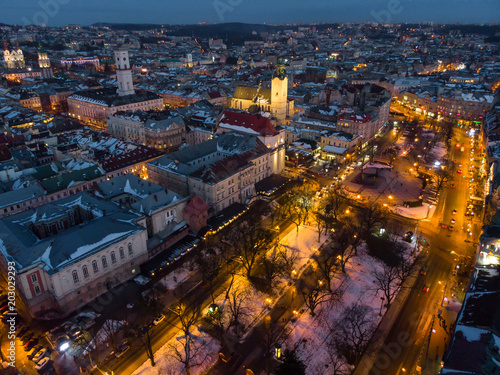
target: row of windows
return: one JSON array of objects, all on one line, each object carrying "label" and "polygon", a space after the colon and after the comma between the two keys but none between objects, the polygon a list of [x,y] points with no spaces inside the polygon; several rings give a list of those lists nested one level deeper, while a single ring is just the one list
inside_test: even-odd
[{"label": "row of windows", "polygon": [[[87,265],[82,266],[82,271],[84,279],[90,278],[90,274]],[[91,264],[92,264],[92,269],[94,274],[97,274],[99,271],[99,266],[97,260],[93,260]],[[76,285],[80,280],[78,271],[73,269],[72,274],[73,280]],[[108,266],[108,261],[106,255],[103,255],[101,258],[102,269],[106,269]],[[116,255],[114,251],[111,251],[110,256],[112,265],[113,263],[114,265],[117,261]],[[125,252],[123,247],[119,247],[119,255],[121,260],[125,259]],[[133,250],[132,245],[130,242],[128,245],[128,255],[133,257]]]}]

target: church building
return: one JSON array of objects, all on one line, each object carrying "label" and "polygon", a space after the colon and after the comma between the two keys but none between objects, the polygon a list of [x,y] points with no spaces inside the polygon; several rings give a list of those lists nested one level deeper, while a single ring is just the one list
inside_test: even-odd
[{"label": "church building", "polygon": [[4,61],[5,65],[8,70],[20,69],[24,69],[25,67],[25,62],[23,52],[19,47],[18,45],[16,49],[10,50],[8,49],[6,45],[5,44],[3,53],[4,57]]},{"label": "church building", "polygon": [[280,57],[278,62],[275,74],[271,82],[271,88],[262,88],[260,84],[258,87],[237,87],[231,102],[231,108],[243,110],[252,112],[254,109],[269,112],[282,124],[286,123],[288,118],[293,115],[294,105],[293,100],[288,100],[288,80],[284,66]]}]

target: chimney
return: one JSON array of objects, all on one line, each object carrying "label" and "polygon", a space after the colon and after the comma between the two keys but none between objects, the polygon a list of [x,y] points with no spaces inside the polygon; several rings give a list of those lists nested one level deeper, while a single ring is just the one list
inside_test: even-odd
[{"label": "chimney", "polygon": [[103,216],[106,216],[106,211],[104,208],[103,212]]},{"label": "chimney", "polygon": [[148,186],[151,186],[151,182],[148,182]]},{"label": "chimney", "polygon": [[116,218],[113,218],[112,221],[115,222],[116,222]]},{"label": "chimney", "polygon": [[154,198],[155,202],[157,202],[157,196],[155,193]]}]

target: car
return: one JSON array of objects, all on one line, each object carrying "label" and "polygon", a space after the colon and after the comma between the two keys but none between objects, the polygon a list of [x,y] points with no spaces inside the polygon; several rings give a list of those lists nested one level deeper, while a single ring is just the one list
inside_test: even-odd
[{"label": "car", "polygon": [[457,160],[454,160],[453,163],[457,163]]},{"label": "car", "polygon": [[115,357],[119,358],[121,356],[130,349],[130,345],[123,345],[119,347],[117,352],[115,353]]},{"label": "car", "polygon": [[453,215],[457,214],[457,210],[455,208],[452,212]]},{"label": "car", "polygon": [[458,171],[457,169],[457,174],[462,174],[462,170],[460,168]]},{"label": "car", "polygon": [[459,167],[462,167],[462,163],[459,163]]},{"label": "car", "polygon": [[28,331],[26,335],[25,333],[25,336],[21,338],[21,340],[23,344],[23,345],[27,343],[27,342],[33,338],[34,334],[35,333],[31,332]]},{"label": "car", "polygon": [[23,336],[28,330],[28,328],[26,326],[22,325],[19,328],[19,329],[17,333],[17,337],[19,337],[19,338]]},{"label": "car", "polygon": [[450,186],[450,188],[455,188],[455,184],[453,182]]},{"label": "car", "polygon": [[166,317],[162,314],[158,315],[152,322],[152,324],[156,326],[162,322],[165,318]]},{"label": "car", "polygon": [[56,346],[59,351],[63,352],[67,350],[70,346],[71,345],[69,339],[70,338],[66,335],[61,335],[63,336],[58,337],[56,341]]},{"label": "car", "polygon": [[35,367],[36,370],[39,371],[40,371],[46,368],[48,365],[50,361],[50,358],[48,357],[44,357],[39,361]]},{"label": "car", "polygon": [[453,217],[451,220],[451,224],[455,224],[456,221]]},{"label": "car", "polygon": [[454,225],[449,225],[448,228],[450,231],[454,231]]},{"label": "car", "polygon": [[42,345],[40,345],[33,347],[27,354],[27,358],[30,360],[32,360],[37,353],[44,348]]},{"label": "car", "polygon": [[74,326],[68,331],[68,335],[72,341],[76,341],[84,335],[84,333],[79,327],[75,326]]},{"label": "car", "polygon": [[423,291],[427,293],[429,292],[430,288],[431,287],[427,284],[425,284],[423,288]]},{"label": "car", "polygon": [[448,227],[448,225],[443,223],[442,225],[441,223],[441,227],[445,229],[449,228]]},{"label": "car", "polygon": [[48,356],[49,352],[47,348],[43,348],[42,350],[38,351],[34,357],[33,358],[33,362],[37,363],[42,359]]},{"label": "car", "polygon": [[24,345],[24,350],[27,351],[31,350],[34,346],[38,344],[39,340],[39,338],[33,338],[30,340],[25,344]]},{"label": "car", "polygon": [[420,272],[421,275],[425,276],[427,273],[427,267],[423,267]]}]

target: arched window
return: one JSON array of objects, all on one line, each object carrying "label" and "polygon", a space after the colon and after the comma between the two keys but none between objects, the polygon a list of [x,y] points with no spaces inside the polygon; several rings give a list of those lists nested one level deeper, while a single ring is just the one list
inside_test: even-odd
[{"label": "arched window", "polygon": [[107,266],[107,260],[106,256],[102,256],[102,263],[103,269],[107,268],[108,264]]},{"label": "arched window", "polygon": [[120,247],[119,249],[120,259],[124,259],[125,257],[124,251],[123,247]]},{"label": "arched window", "polygon": [[93,272],[96,273],[99,271],[97,261],[95,260],[92,261]]},{"label": "arched window", "polygon": [[88,269],[86,265],[85,264],[82,268],[82,270],[84,278],[88,278],[89,276],[89,274]]},{"label": "arched window", "polygon": [[79,282],[79,278],[78,273],[75,269],[72,273],[73,280],[75,284]]},{"label": "arched window", "polygon": [[132,256],[133,254],[133,250],[132,245],[130,242],[128,245],[128,252],[129,256]]},{"label": "arched window", "polygon": [[112,264],[116,263],[116,256],[114,251],[113,251],[110,253],[111,259]]}]

